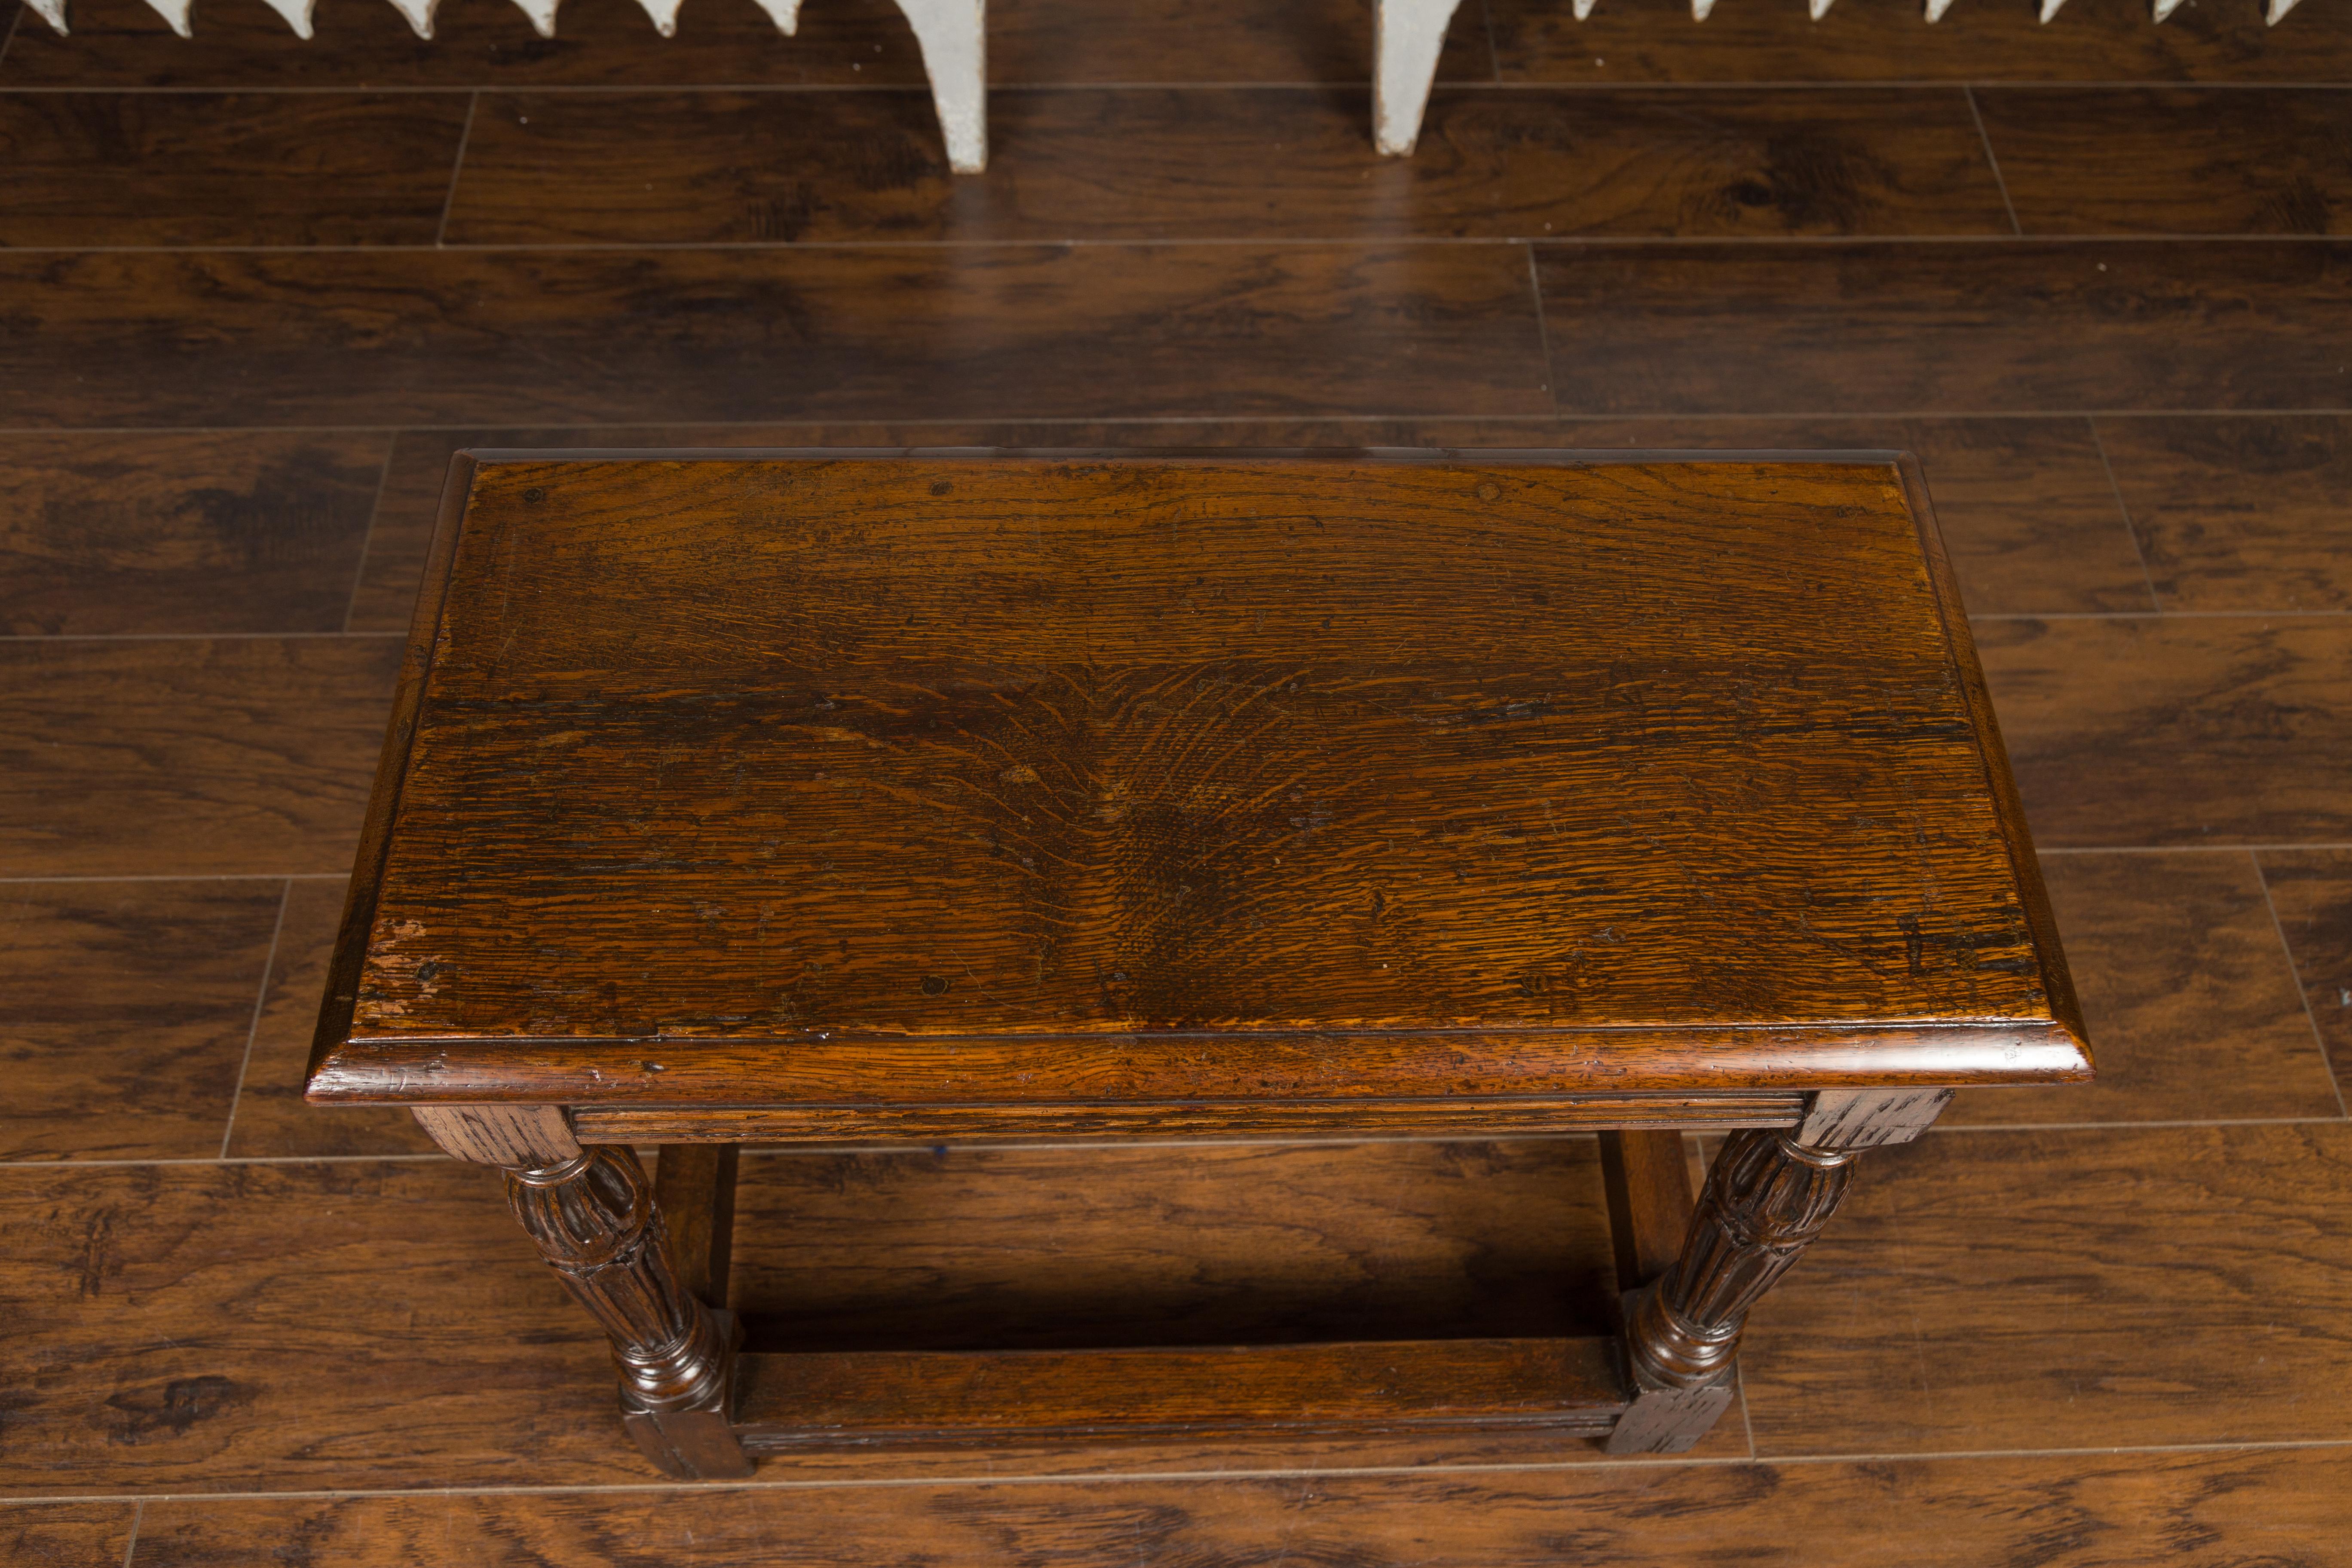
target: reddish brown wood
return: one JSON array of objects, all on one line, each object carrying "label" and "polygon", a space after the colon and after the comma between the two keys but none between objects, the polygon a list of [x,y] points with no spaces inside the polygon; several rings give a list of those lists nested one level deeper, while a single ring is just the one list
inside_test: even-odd
[{"label": "reddish brown wood", "polygon": [[1601,1131],[1599,1142],[1620,1290],[1632,1292],[1657,1279],[1672,1266],[1681,1252],[1694,1208],[1689,1163],[1680,1131],[1670,1130],[1630,1130]]},{"label": "reddish brown wood", "polygon": [[355,884],[366,974],[327,1009],[314,1098],[953,1108],[971,1126],[993,1105],[1227,1102],[1235,1112],[1333,1099],[1562,1095],[2072,1078],[2087,1068],[2018,824],[1988,761],[1955,592],[1892,460],[1664,462],[1536,455],[1417,458],[561,458],[519,453],[461,473],[461,515],[403,699],[419,739],[387,764],[383,872]]},{"label": "reddish brown wood", "polygon": [[1626,1402],[1614,1347],[1607,1338],[1482,1340],[1057,1352],[880,1352],[743,1356],[739,1384],[738,1432],[757,1451],[891,1442],[945,1443],[1134,1438],[1234,1431],[1296,1436],[1458,1426],[1528,1426],[1578,1433],[1606,1433]]},{"label": "reddish brown wood", "polygon": [[669,1253],[680,1286],[687,1294],[719,1310],[727,1308],[740,1150],[732,1144],[670,1144],[659,1149],[655,1173],[655,1204],[666,1225]]},{"label": "reddish brown wood", "polygon": [[662,1226],[648,1184],[633,1151],[607,1144],[556,1166],[507,1170],[509,1205],[548,1263],[609,1335],[620,1373],[624,1420],[647,1458],[669,1474],[688,1479],[749,1476],[751,1468],[727,1430],[727,1413],[734,1337],[732,1322],[715,1314],[682,1289],[666,1254]]}]

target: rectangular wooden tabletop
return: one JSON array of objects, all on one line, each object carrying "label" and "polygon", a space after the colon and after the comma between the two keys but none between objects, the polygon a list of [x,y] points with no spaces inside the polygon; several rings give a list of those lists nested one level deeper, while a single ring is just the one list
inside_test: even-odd
[{"label": "rectangular wooden tabletop", "polygon": [[313,1100],[835,1104],[1429,1097],[2043,1081],[2088,1074],[2081,1026],[1955,591],[1914,472],[1892,453],[1618,458],[1579,454],[1013,455],[497,453],[457,462],[362,850],[310,1082]]}]

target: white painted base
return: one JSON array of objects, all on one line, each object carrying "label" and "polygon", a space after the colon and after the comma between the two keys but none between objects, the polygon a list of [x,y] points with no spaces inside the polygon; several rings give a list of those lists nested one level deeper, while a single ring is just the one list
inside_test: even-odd
[{"label": "white painted base", "polygon": [[918,39],[952,170],[958,173],[982,173],[987,162],[985,19],[985,0],[897,0]]},{"label": "white painted base", "polygon": [[1374,143],[1380,154],[1397,156],[1409,154],[1416,144],[1445,33],[1459,0],[1375,0]]},{"label": "white painted base", "polygon": [[770,16],[781,32],[789,37],[796,34],[800,0],[758,0],[758,4]]},{"label": "white painted base", "polygon": [[308,40],[314,37],[313,19],[315,0],[266,0],[267,4],[285,19],[298,37]]},{"label": "white painted base", "polygon": [[439,0],[390,0],[391,4],[406,18],[418,37],[429,40],[434,37],[434,18]]},{"label": "white painted base", "polygon": [[513,0],[517,5],[526,16],[540,37],[550,39],[555,37],[559,0]]},{"label": "white painted base", "polygon": [[28,0],[32,9],[51,26],[54,31],[62,36],[69,36],[66,5],[66,0]]},{"label": "white painted base", "polygon": [[190,11],[191,0],[145,0],[149,6],[165,20],[178,36],[184,38],[191,37]]}]

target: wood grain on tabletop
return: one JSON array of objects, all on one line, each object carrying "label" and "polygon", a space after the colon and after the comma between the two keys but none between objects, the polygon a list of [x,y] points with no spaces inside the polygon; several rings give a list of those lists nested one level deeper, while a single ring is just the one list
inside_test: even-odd
[{"label": "wood grain on tabletop", "polygon": [[349,869],[401,653],[396,637],[0,641],[0,874],[11,877],[343,873]]},{"label": "wood grain on tabletop", "polygon": [[2099,1062],[2095,1084],[2050,1089],[1963,1090],[1939,1125],[2337,1117],[2342,1111],[2252,855],[2184,851],[2167,854],[2064,854],[2046,857],[2042,865]]},{"label": "wood grain on tabletop", "polygon": [[2175,847],[2342,842],[2352,838],[2352,802],[2342,784],[2352,773],[2352,623],[2338,616],[1980,621],[1975,634],[2029,820],[2039,847]]},{"label": "wood grain on tabletop", "polygon": [[0,142],[10,149],[10,198],[0,209],[0,244],[23,247],[186,245],[430,245],[436,234],[467,116],[467,100],[457,94],[197,94],[89,91],[0,95]]},{"label": "wood grain on tabletop", "polygon": [[2084,245],[2032,239],[1984,246],[1846,242],[1791,247],[1548,244],[1537,247],[1556,389],[1562,413],[2059,412],[2081,409],[2319,409],[2352,405],[2352,244],[2139,240]]},{"label": "wood grain on tabletop", "polygon": [[[0,1470],[7,1496],[448,1486],[643,1484],[651,1479],[614,1417],[610,1350],[513,1224],[493,1173],[437,1159],[0,1170],[0,1196],[23,1216],[12,1307],[23,1325],[7,1366],[12,1431],[44,1464]],[[1147,1302],[1166,1308],[1167,1333],[1233,1342],[1275,1320],[1308,1337],[1339,1321],[1409,1333],[1469,1302],[1472,1321],[1547,1321],[1609,1262],[1589,1143],[1537,1142],[1434,1153],[1427,1143],[1248,1151],[1076,1151],[748,1160],[734,1302],[795,1332],[862,1332],[865,1305],[887,1300],[891,1322],[918,1344],[968,1333],[971,1318],[1036,1331],[1039,1312],[1084,1332],[1086,1303],[1108,1304],[1115,1326],[1153,1335]],[[1435,1464],[1601,1462],[1598,1443],[1555,1434],[1471,1433],[1381,1437],[1005,1446],[990,1456],[994,1474],[1028,1475]],[[820,1454],[772,1461],[763,1474],[778,1479],[971,1477],[971,1453]],[[1087,1198],[1061,1247],[1015,1185],[983,1181],[992,1172]],[[1745,1430],[1735,1413],[1697,1453],[1743,1458]],[[1303,1194],[1286,1222],[1265,1217],[1267,1181]],[[1305,1246],[1323,1261],[1325,1296],[1290,1252]],[[854,1217],[861,1188],[885,1200],[866,1225]],[[906,1162],[941,1167],[930,1180],[908,1175]],[[875,1247],[877,1225],[902,1245]]]},{"label": "wood grain on tabletop", "polygon": [[1303,1561],[1390,1568],[1434,1561],[1549,1568],[1568,1551],[1591,1568],[1687,1568],[1692,1563],[1866,1568],[1891,1562],[1940,1568],[2030,1562],[2041,1568],[2143,1568],[2157,1562],[2208,1568],[2258,1562],[2279,1568],[2323,1568],[2336,1561],[2352,1459],[2342,1447],[2303,1450],[1759,1465],[1618,1465],[1510,1473],[918,1487],[892,1490],[886,1507],[866,1490],[701,1487],[577,1494],[163,1500],[146,1505],[134,1567],[225,1568],[247,1562],[253,1541],[299,1540],[320,1557],[358,1568],[497,1568],[551,1561],[612,1563],[617,1568],[711,1568],[762,1558],[788,1540],[796,1563],[853,1565],[916,1559],[939,1563],[1251,1561],[1278,1547]]},{"label": "wood grain on tabletop", "polygon": [[2070,0],[2056,20],[2042,26],[2034,7],[1972,2],[1957,5],[1929,29],[1915,5],[1843,5],[1814,22],[1805,5],[1725,5],[1695,27],[1686,10],[1674,5],[1602,3],[1581,21],[1553,0],[1489,0],[1496,68],[1502,81],[1551,81],[1580,85],[1616,81],[1811,82],[1937,80],[2305,82],[2343,81],[2352,70],[2352,37],[2323,13],[2302,13],[2273,28],[2265,26],[2261,5],[2208,5],[2183,7],[2158,27],[2142,0]]},{"label": "wood grain on tabletop", "polygon": [[2313,1025],[2326,1051],[2339,1091],[2352,1089],[2352,851],[2331,849],[2264,851],[2259,858],[2262,871],[2308,1005]]},{"label": "wood grain on tabletop", "polygon": [[[898,1100],[1280,1098],[1781,1084],[1808,1070],[2036,1079],[2080,1066],[2029,911],[1947,637],[1958,609],[1931,580],[1895,468],[1873,465],[1461,466],[1028,461],[694,462],[491,462],[475,479],[378,895],[352,1038],[320,1067],[313,1090],[349,1098],[467,1092],[742,1099],[869,1100],[883,1061]],[[1136,1030],[1474,1031],[1444,1045],[1314,1038],[1143,1053],[1120,1037]],[[1891,1020],[1937,1027],[1845,1055],[1840,1031]],[[963,1037],[949,1054],[884,1044],[898,1037]],[[975,1037],[1111,1036],[1101,1047]],[[1518,1031],[1605,1030],[1548,1047]],[[1939,889],[1932,913],[1910,912],[1920,877]],[[1711,1035],[1727,1024],[1780,1025],[1767,1037]],[[561,1050],[518,1048],[516,1035],[569,1039]],[[629,1039],[670,1037],[661,1062]]]},{"label": "wood grain on tabletop", "polygon": [[406,1110],[380,1107],[339,1107],[324,1111],[302,1100],[303,1081],[345,893],[345,880],[339,877],[290,882],[274,960],[258,1016],[252,1019],[252,1038],[226,1154],[233,1158],[284,1158],[431,1152],[436,1147]]},{"label": "wood grain on tabletop", "polygon": [[8,1090],[0,1099],[0,1158],[211,1159],[220,1152],[252,1023],[254,997],[278,920],[279,883],[143,881],[0,884],[0,1053]]},{"label": "wood grain on tabletop", "polygon": [[[375,0],[320,0],[316,39],[292,49],[278,16],[225,5],[201,13],[192,39],[182,39],[137,0],[74,0],[71,37],[58,37],[43,26],[21,27],[0,65],[0,82],[97,88],[657,86],[924,86],[925,79],[914,35],[891,0],[832,0],[807,7],[789,37],[755,5],[720,1],[684,10],[676,35],[653,47],[646,15],[628,0],[568,0],[554,41],[540,40],[528,19],[505,0],[445,0],[435,14],[436,40],[418,41],[399,14]],[[988,58],[992,83],[1365,82],[1372,50],[1370,9],[1346,0],[1270,7],[1245,0],[1202,0],[1106,12],[1077,0],[994,0],[988,9]],[[1439,79],[1487,80],[1493,72],[1481,0],[1463,0],[1439,59]]]},{"label": "wood grain on tabletop", "polygon": [[1990,147],[2021,226],[2028,234],[2342,235],[2352,232],[2352,94],[2340,88],[2244,89],[2131,86],[2091,88],[1981,87],[1975,94]]},{"label": "wood grain on tabletop", "polygon": [[1664,235],[2009,234],[2010,221],[1961,92],[1955,89],[1837,92],[1440,90],[1412,160],[1380,158],[1368,138],[1369,95],[1359,89],[1120,89],[997,90],[990,99],[991,172],[976,178],[949,175],[927,92],[858,95],[703,91],[628,95],[497,94],[481,100],[446,228],[451,244],[838,241],[874,237],[961,239],[1501,237],[1553,233]]},{"label": "wood grain on tabletop", "polygon": [[[70,258],[0,253],[0,291],[17,301],[12,354],[22,374],[0,384],[0,419],[10,423],[358,424],[861,417],[1365,414],[1550,414],[1526,253],[1511,246],[1230,246],[504,252],[425,251],[98,253]],[[200,316],[205,332],[186,335],[172,324]]]},{"label": "wood grain on tabletop", "polygon": [[2340,610],[2352,607],[2352,555],[2345,548],[2344,498],[2352,491],[2352,419],[2332,416],[2252,416],[2212,419],[2150,417],[2101,420],[2099,431],[2162,607],[2169,610],[2254,612]]},{"label": "wood grain on tabletop", "polygon": [[396,437],[350,619],[352,629],[406,632],[451,454],[468,447],[1404,447],[1795,450],[1888,448],[1919,455],[1963,600],[1972,615],[2148,609],[2147,579],[2087,420],[2076,419],[1748,419],[1697,416],[1652,420],[1237,420],[1126,423],[821,424],[681,426],[473,428],[404,431]]},{"label": "wood grain on tabletop", "polygon": [[1969,1452],[2352,1439],[2352,1234],[2339,1220],[2352,1195],[2352,1123],[1969,1131],[1870,1152],[1836,1221],[1754,1314],[1740,1356],[1755,1442],[1759,1456]]},{"label": "wood grain on tabletop", "polygon": [[16,433],[0,437],[0,630],[11,635],[173,634],[337,631],[343,626],[391,440],[388,433],[284,432],[118,433]]}]

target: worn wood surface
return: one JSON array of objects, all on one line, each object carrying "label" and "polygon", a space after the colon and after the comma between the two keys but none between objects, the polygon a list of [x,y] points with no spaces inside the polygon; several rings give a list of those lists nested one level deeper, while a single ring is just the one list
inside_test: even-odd
[{"label": "worn wood surface", "polygon": [[1603,1131],[1597,1140],[1610,1213],[1610,1231],[1620,1293],[1633,1291],[1657,1279],[1676,1260],[1696,1201],[1683,1136],[1674,1131]]},{"label": "worn wood surface", "polygon": [[514,458],[474,470],[427,673],[409,685],[384,766],[346,941],[368,925],[355,1010],[328,1009],[311,1091],[321,1098],[857,1103],[1264,1100],[1782,1087],[1884,1079],[2022,1081],[2083,1070],[2069,989],[1973,706],[1973,668],[1903,487],[1888,466],[992,460],[564,461]]},{"label": "worn wood surface", "polygon": [[749,1356],[740,1365],[736,1421],[744,1444],[756,1454],[892,1443],[986,1446],[1031,1439],[1109,1439],[1213,1432],[1282,1437],[1328,1432],[1393,1433],[1425,1428],[1526,1428],[1589,1435],[1608,1431],[1625,1402],[1614,1342],[1597,1335],[1583,1339],[1472,1340],[1054,1352],[877,1352]]},{"label": "worn wood surface", "polygon": [[[793,257],[681,264],[655,247],[708,233],[711,212],[686,207],[644,249],[539,268],[424,249],[276,254],[286,283],[247,302],[233,257],[75,248],[112,243],[133,197],[185,222],[205,174],[153,146],[135,163],[89,165],[61,251],[17,253],[1,280],[0,593],[14,637],[48,639],[0,674],[11,752],[0,822],[74,821],[22,876],[40,907],[127,910],[89,938],[41,936],[7,969],[0,1052],[21,1095],[53,1110],[3,1191],[0,1559],[248,1564],[259,1551],[320,1563],[1221,1561],[2044,1564],[2334,1563],[2342,1555],[2344,1204],[2314,1092],[2326,1073],[2314,1021],[2352,1084],[2343,825],[2332,744],[2352,689],[2326,639],[2263,640],[2282,612],[2339,609],[2346,424],[2334,305],[2298,303],[2294,249],[2340,169],[2302,89],[2344,80],[2351,32],[2324,0],[2263,29],[2257,4],[2187,5],[2161,27],[2141,0],[2076,0],[2048,27],[2028,5],[1963,0],[1933,29],[1911,5],[1602,4],[1579,24],[1561,0],[1465,1],[1441,69],[1444,83],[1507,79],[1594,153],[1625,146],[1574,97],[1612,84],[1687,84],[1671,165],[1653,157],[1576,168],[1547,141],[1499,165],[1559,184],[1527,209],[1532,239],[1564,211],[1614,236],[1655,217],[1739,263],[1694,273],[1673,246],[1622,275],[1613,240],[1562,250],[1539,322],[1527,250],[1510,240],[1419,240],[1464,209],[1454,186],[1381,212],[1320,186],[1314,211],[1352,226],[1304,245],[1244,225],[1289,224],[1237,203],[1237,88],[1309,99],[1257,160],[1284,191],[1369,58],[1370,7],[1344,0],[1000,0],[991,7],[998,83],[1082,87],[1107,123],[1167,123],[1191,105],[1199,183],[1128,164],[1105,219],[1177,233],[1074,266],[945,227],[919,268],[862,265],[808,276]],[[1753,1464],[1737,1408],[1686,1463],[1597,1464],[1591,1444],[1549,1436],[1032,1446],[768,1459],[796,1481],[936,1479],[746,1490],[655,1487],[612,1427],[607,1356],[496,1202],[398,1111],[298,1101],[309,1017],[389,688],[333,674],[347,590],[382,442],[397,443],[350,626],[405,631],[447,453],[464,446],[1237,445],[1898,447],[1922,458],[1969,610],[2128,617],[2095,633],[2078,623],[1994,658],[2001,720],[2044,760],[2032,802],[2104,1079],[2096,1086],[1968,1093],[1921,1145],[1874,1156],[1848,1206],[1759,1313],[1750,1371],[1768,1371],[1785,1321],[1816,1353],[1748,1391],[1766,1442],[1805,1462]],[[753,1328],[770,1347],[845,1350],[1601,1332],[1584,1319],[1611,1287],[1590,1142],[751,1158],[740,1269]],[[666,44],[625,0],[567,0],[562,38],[544,45],[509,0],[447,0],[432,46],[379,0],[321,0],[315,44],[262,6],[203,0],[185,42],[139,0],[80,0],[71,39],[26,16],[0,52],[0,86],[191,89],[235,102],[247,125],[338,110],[262,101],[268,91],[915,85],[914,43],[885,0],[812,5],[795,39],[748,4],[688,5]],[[2213,84],[2071,142],[2012,191],[2026,213],[2099,215],[2116,232],[2271,235],[2243,241],[2000,240],[1899,125],[1854,107],[1948,71],[2000,138],[2014,135],[1991,101],[2028,81]],[[300,160],[357,169],[348,141],[290,143],[282,181],[202,220],[220,237],[292,233],[322,212],[415,211],[418,171],[394,168],[341,196]],[[1816,238],[1837,226],[1948,221],[1975,261],[1865,246],[1825,295]],[[315,639],[271,681],[203,676],[222,634]],[[264,1005],[236,1116],[201,1084],[226,1056],[238,973]],[[530,192],[530,222],[547,233],[598,231],[612,185]],[[265,966],[243,916],[189,913],[289,894],[278,963]],[[2267,952],[2244,852],[2202,847],[2243,826],[2284,931]],[[1166,252],[1221,253],[1213,286],[1171,288]],[[585,126],[548,156],[593,170],[615,137]],[[2166,647],[2158,678],[2066,638]],[[805,310],[799,338],[737,375],[740,350]],[[836,203],[873,201],[811,153],[807,188]],[[174,106],[116,106],[78,124],[131,126]],[[1838,188],[1771,148],[1805,147],[1853,185]],[[2298,974],[2311,1008],[2299,1055],[2288,1007]],[[2137,726],[2162,731],[2168,765],[2142,764]]]}]

